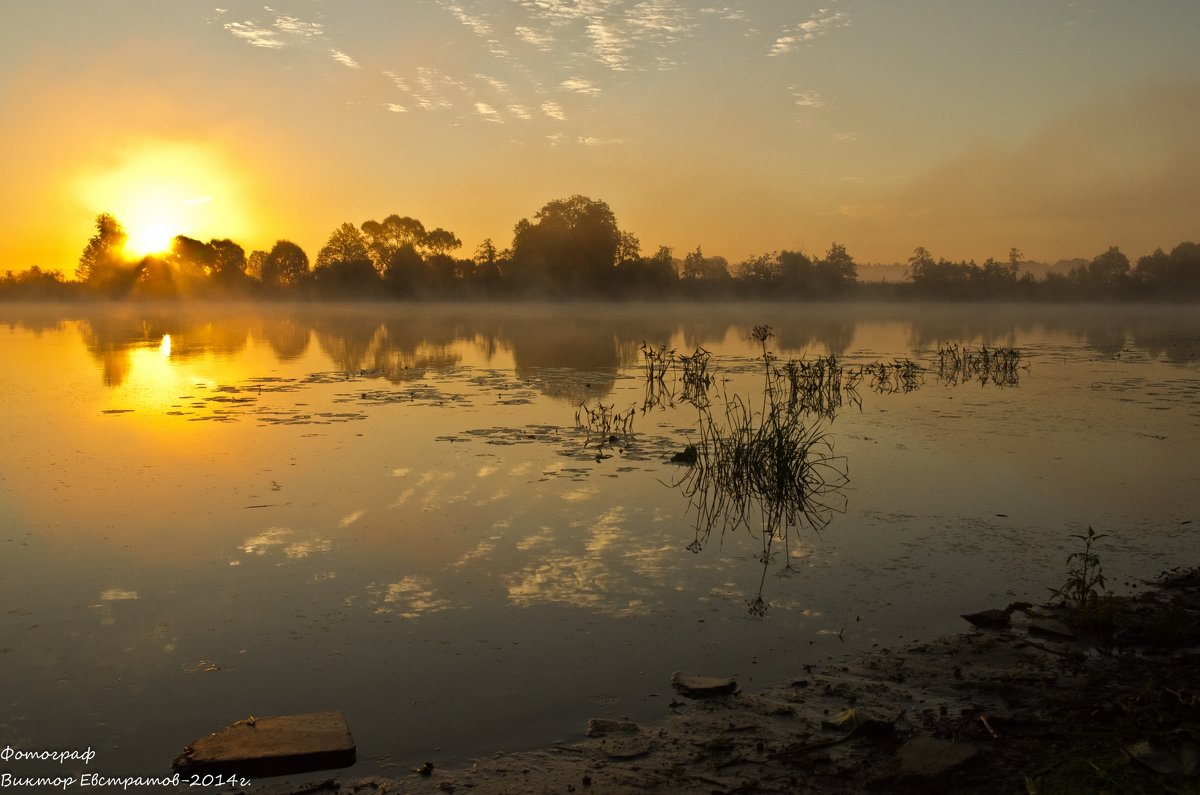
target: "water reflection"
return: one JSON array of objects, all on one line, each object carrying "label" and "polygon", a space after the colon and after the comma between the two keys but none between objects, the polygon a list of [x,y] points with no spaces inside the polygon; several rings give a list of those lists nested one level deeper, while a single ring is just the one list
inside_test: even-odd
[{"label": "water reflection", "polygon": [[[751,615],[764,616],[769,608],[764,592],[768,567],[781,555],[783,573],[796,572],[794,561],[804,554],[791,548],[804,528],[819,534],[847,505],[843,490],[849,480],[846,458],[834,454],[833,440],[826,429],[845,408],[863,409],[859,387],[865,380],[878,395],[911,393],[925,384],[928,371],[941,383],[953,387],[973,382],[983,386],[1008,387],[1020,384],[1021,352],[1013,348],[971,348],[954,344],[939,346],[936,359],[928,368],[908,359],[844,366],[834,353],[780,362],[772,350],[773,328],[759,324],[748,335],[761,349],[752,366],[758,377],[748,393],[728,391],[729,381],[705,349],[686,356],[659,346],[643,345],[643,378],[646,388],[642,412],[668,405],[689,404],[696,410],[695,441],[670,459],[687,470],[671,485],[683,494],[695,519],[695,536],[687,548],[699,554],[716,530],[719,537],[742,528],[758,541],[761,570],[756,596],[746,602]],[[583,404],[576,422],[586,424],[590,440],[599,436],[597,461],[604,457],[604,449],[621,441],[614,431],[630,437],[633,414],[613,416],[610,406]]]},{"label": "water reflection", "polygon": [[[989,307],[987,312],[943,306],[823,306],[799,308],[773,305],[710,306],[590,307],[571,313],[569,323],[554,308],[474,307],[402,308],[383,306],[336,310],[317,307],[259,307],[243,310],[159,309],[125,306],[107,311],[85,310],[77,323],[87,349],[99,365],[106,386],[120,386],[129,375],[129,351],[159,344],[165,335],[172,337],[171,360],[178,361],[206,354],[234,355],[254,339],[265,341],[279,363],[303,358],[313,338],[337,370],[346,373],[372,372],[394,382],[411,381],[427,373],[463,364],[463,350],[469,349],[476,365],[510,357],[518,378],[535,380],[541,393],[573,403],[611,393],[617,372],[638,364],[643,343],[677,345],[682,349],[712,348],[743,335],[748,322],[771,320],[779,350],[794,353],[821,352],[844,357],[862,345],[863,326],[898,323],[908,328],[908,347],[914,351],[927,351],[949,342],[972,342],[993,347],[1015,347],[1022,338],[1052,334],[1070,336],[1102,357],[1115,357],[1130,349],[1182,365],[1200,356],[1200,340],[1191,330],[1188,310],[1174,307]],[[38,334],[61,326],[63,315],[48,309],[4,307],[7,324]],[[561,378],[544,378],[547,369],[561,368]]]}]

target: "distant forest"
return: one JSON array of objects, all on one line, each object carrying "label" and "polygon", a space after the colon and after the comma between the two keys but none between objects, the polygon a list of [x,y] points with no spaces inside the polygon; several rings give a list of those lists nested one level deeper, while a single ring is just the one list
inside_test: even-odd
[{"label": "distant forest", "polygon": [[346,222],[333,231],[313,262],[298,244],[281,239],[268,251],[251,251],[228,239],[198,240],[178,235],[167,252],[131,260],[125,252],[127,236],[119,220],[107,213],[96,217],[95,232],[81,254],[73,280],[37,267],[0,277],[0,298],[19,300],[242,298],[318,300],[606,299],[735,299],[810,300],[844,299],[1033,300],[1192,300],[1200,297],[1200,245],[1183,241],[1168,253],[1160,249],[1133,262],[1115,246],[1089,260],[1073,260],[1064,271],[1045,268],[1039,278],[1015,247],[1003,261],[948,261],[919,246],[909,259],[901,282],[860,281],[859,268],[845,246],[834,242],[822,257],[787,250],[756,255],[734,265],[722,256],[707,256],[699,247],[680,258],[666,245],[647,255],[635,235],[621,230],[607,203],[577,195],[547,203],[533,218],[517,222],[510,247],[499,249],[487,238],[468,259],[453,255],[463,247],[459,237],[442,228],[427,229],[418,219],[393,215],[356,225]]}]

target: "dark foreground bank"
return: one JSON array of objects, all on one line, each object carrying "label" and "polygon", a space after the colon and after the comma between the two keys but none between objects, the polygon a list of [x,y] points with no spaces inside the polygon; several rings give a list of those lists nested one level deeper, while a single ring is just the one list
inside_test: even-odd
[{"label": "dark foreground bank", "polygon": [[476,760],[468,767],[442,768],[433,763],[402,777],[265,783],[246,791],[260,795],[350,795],[354,793],[794,793],[897,792],[996,793],[1200,792],[1200,568],[1167,572],[1138,596],[1101,598],[1085,609],[1017,603],[976,618],[962,634],[800,670],[789,683],[763,691],[705,695],[680,690],[663,720],[647,725],[605,720],[591,721],[586,741]]}]

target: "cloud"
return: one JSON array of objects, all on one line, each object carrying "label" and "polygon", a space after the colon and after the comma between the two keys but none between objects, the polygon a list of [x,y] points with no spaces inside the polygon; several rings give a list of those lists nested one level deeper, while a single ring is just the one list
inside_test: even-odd
[{"label": "cloud", "polygon": [[404,113],[409,112],[405,106],[395,103],[384,103],[384,108],[389,111],[395,113]]},{"label": "cloud", "polygon": [[302,38],[313,39],[324,36],[323,26],[319,23],[303,21],[295,17],[285,16],[276,17],[274,25],[281,32]]},{"label": "cloud", "polygon": [[494,90],[500,93],[507,93],[510,87],[502,80],[484,74],[476,73],[471,76],[485,83]]},{"label": "cloud", "polygon": [[553,42],[555,38],[547,33],[540,32],[526,26],[519,26],[513,31],[517,38],[526,43],[542,49],[548,48]]},{"label": "cloud", "polygon": [[590,146],[600,146],[615,145],[623,143],[623,139],[615,138],[603,138],[592,136],[581,136],[576,139],[581,145]]},{"label": "cloud", "polygon": [[457,4],[444,2],[440,4],[455,17],[460,23],[469,28],[477,35],[483,38],[488,38],[492,36],[492,29],[490,25],[484,17],[470,14]]},{"label": "cloud", "polygon": [[850,25],[849,17],[843,12],[831,12],[828,8],[823,8],[803,22],[785,29],[777,38],[768,52],[768,56],[778,56],[795,51],[800,45],[825,35],[833,30]]},{"label": "cloud", "polygon": [[581,94],[590,95],[600,94],[600,90],[592,81],[577,77],[573,77],[560,82],[560,87],[566,90]]},{"label": "cloud", "polygon": [[330,50],[331,57],[337,62],[342,64],[350,68],[357,69],[361,68],[359,64],[350,56],[344,52],[335,48]]},{"label": "cloud", "polygon": [[541,105],[541,109],[544,115],[555,120],[566,121],[566,116],[561,106],[556,103],[548,100]]},{"label": "cloud", "polygon": [[818,92],[809,90],[807,91],[798,90],[796,87],[792,87],[793,96],[796,106],[802,109],[809,110],[822,108],[826,106],[826,102]]},{"label": "cloud", "polygon": [[223,28],[236,37],[245,41],[253,46],[271,49],[277,49],[284,47],[284,42],[279,39],[275,31],[268,28],[259,27],[252,22],[233,22],[224,24]]},{"label": "cloud", "polygon": [[506,109],[509,114],[513,116],[524,120],[528,120],[532,118],[532,114],[526,106],[519,104],[509,104]]},{"label": "cloud", "polygon": [[476,112],[489,122],[498,123],[503,123],[503,120],[495,109],[486,103],[476,101],[475,106]]}]

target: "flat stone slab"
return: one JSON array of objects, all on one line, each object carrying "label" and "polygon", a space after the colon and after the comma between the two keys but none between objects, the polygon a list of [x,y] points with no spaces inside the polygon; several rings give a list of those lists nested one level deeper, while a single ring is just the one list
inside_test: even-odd
[{"label": "flat stone slab", "polygon": [[900,764],[900,776],[906,776],[930,778],[939,776],[968,761],[976,755],[977,749],[971,745],[944,740],[921,734],[909,740],[899,749],[897,754]]},{"label": "flat stone slab", "polygon": [[356,749],[345,715],[339,711],[326,711],[287,716],[254,718],[238,721],[226,728],[190,743],[173,763],[173,769],[181,773],[224,773],[251,776],[283,775],[350,766],[356,760]]},{"label": "flat stone slab", "polygon": [[685,697],[698,698],[705,698],[731,694],[737,691],[738,686],[733,678],[712,677],[677,671],[672,674],[671,683],[675,690]]}]

